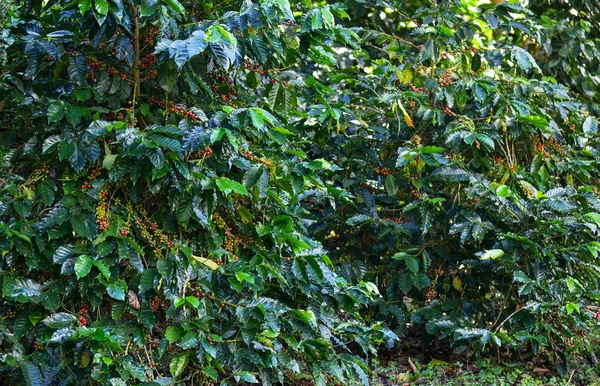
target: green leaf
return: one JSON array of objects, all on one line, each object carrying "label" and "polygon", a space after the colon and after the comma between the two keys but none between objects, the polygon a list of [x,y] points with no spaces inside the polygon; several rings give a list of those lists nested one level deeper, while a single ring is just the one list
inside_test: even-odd
[{"label": "green leaf", "polygon": [[586,214],[585,213],[585,217],[595,222],[598,227],[600,227],[600,213],[592,212],[590,212]]},{"label": "green leaf", "polygon": [[523,48],[514,46],[512,47],[513,51],[513,58],[521,69],[527,72],[534,68],[539,72],[541,71],[534,58]]},{"label": "green leaf", "polygon": [[223,44],[228,43],[234,46],[238,45],[237,44],[237,40],[234,35],[229,32],[226,26],[219,24],[212,25],[206,30],[204,38],[205,42],[216,43],[223,45]]},{"label": "green leaf", "polygon": [[248,372],[241,371],[234,374],[233,375],[237,382],[239,383],[240,381],[244,382],[253,383],[259,383],[256,377],[252,374]]},{"label": "green leaf", "polygon": [[249,108],[248,112],[251,118],[252,123],[254,127],[260,130],[264,130],[265,126],[264,116],[261,109],[257,108]]},{"label": "green leaf", "polygon": [[407,265],[407,266],[411,272],[416,273],[419,271],[419,264],[417,259],[412,256],[406,256],[405,259],[404,259]]},{"label": "green leaf", "polygon": [[507,185],[500,185],[496,190],[497,195],[500,197],[508,197],[512,195],[512,193],[510,189]]},{"label": "green leaf", "polygon": [[199,299],[194,296],[187,296],[185,299],[187,303],[189,303],[192,307],[197,308],[199,307],[200,303]]},{"label": "green leaf", "polygon": [[60,101],[53,101],[48,108],[47,115],[48,119],[48,123],[52,123],[60,121],[63,117],[64,117],[65,113],[64,103]]},{"label": "green leaf", "polygon": [[77,258],[74,269],[76,274],[79,279],[86,276],[90,271],[93,264],[93,261],[91,257],[87,255],[81,255]]},{"label": "green leaf", "polygon": [[75,147],[73,143],[69,142],[63,142],[65,141],[58,143],[58,151],[59,159],[62,161],[70,158],[73,154],[75,150]]},{"label": "green leaf", "polygon": [[587,135],[596,135],[598,132],[598,122],[596,118],[591,116],[586,118],[583,124],[583,132]]},{"label": "green leaf", "polygon": [[575,311],[577,311],[578,314],[580,311],[579,305],[578,305],[574,303],[567,303],[565,307],[567,312],[567,314],[571,314]]},{"label": "green leaf", "polygon": [[321,8],[321,15],[325,29],[329,29],[333,28],[334,24],[335,24],[334,17],[330,10],[328,6]]},{"label": "green leaf", "polygon": [[180,354],[172,359],[169,366],[170,371],[171,375],[175,378],[179,377],[182,374],[186,367],[188,363],[189,359],[187,354]]},{"label": "green leaf", "polygon": [[121,286],[117,284],[111,284],[107,286],[106,290],[108,294],[108,295],[117,300],[119,300],[123,301],[125,298],[125,289]]},{"label": "green leaf", "polygon": [[116,159],[116,155],[112,154],[108,154],[110,155],[105,155],[105,156],[102,163],[102,167],[107,170],[109,171],[113,169]]},{"label": "green leaf", "polygon": [[80,11],[81,14],[83,15],[89,10],[92,8],[92,0],[78,0],[78,7]]},{"label": "green leaf", "polygon": [[444,149],[443,147],[435,146],[423,146],[425,147],[421,148],[421,153],[424,154],[440,153],[444,151]]},{"label": "green leaf", "polygon": [[94,3],[96,11],[100,14],[105,16],[106,15],[108,14],[109,5],[107,0],[94,0]]},{"label": "green leaf", "polygon": [[58,135],[54,135],[49,137],[44,140],[42,147],[42,151],[44,154],[49,153],[56,149],[57,146],[61,143],[62,143],[62,137]]},{"label": "green leaf", "polygon": [[526,115],[524,116],[522,115],[518,117],[520,121],[525,122],[531,123],[534,126],[541,129],[545,129],[549,127],[549,122],[543,116],[531,115]]},{"label": "green leaf", "polygon": [[194,209],[192,199],[188,199],[181,202],[180,202],[176,212],[177,220],[182,224],[187,222],[191,218],[194,213]]},{"label": "green leaf", "polygon": [[499,249],[492,249],[486,251],[481,255],[480,259],[483,260],[490,260],[490,259],[494,260],[504,256],[505,252],[503,250]]},{"label": "green leaf", "polygon": [[236,181],[231,180],[225,177],[221,177],[216,179],[216,185],[223,193],[227,195],[232,192],[243,195],[247,195],[248,193],[247,189],[243,185]]},{"label": "green leaf", "polygon": [[111,276],[110,269],[104,265],[101,261],[97,260],[93,260],[93,265],[97,267],[103,276],[107,279],[109,279]]},{"label": "green leaf", "polygon": [[155,134],[151,134],[149,137],[158,145],[162,147],[173,151],[177,151],[181,150],[181,146],[180,142],[176,139],[160,135]]},{"label": "green leaf", "polygon": [[181,327],[172,325],[168,326],[165,332],[165,337],[171,344],[177,342],[183,335],[183,330]]},{"label": "green leaf", "polygon": [[185,9],[182,5],[178,0],[162,0],[168,7],[176,13],[179,14],[183,14],[185,13]]},{"label": "green leaf", "polygon": [[[145,17],[153,15],[156,11],[158,7],[158,1],[156,0],[142,0],[141,4],[140,5],[140,13],[142,17]],[[147,115],[144,112],[143,115]]]},{"label": "green leaf", "polygon": [[71,314],[64,312],[60,312],[62,313],[58,313],[48,316],[41,321],[47,326],[54,329],[58,329],[68,327],[77,321],[77,315]]},{"label": "green leaf", "polygon": [[45,384],[44,379],[41,373],[39,366],[32,361],[28,360],[21,363],[21,369],[26,386],[41,386]]}]

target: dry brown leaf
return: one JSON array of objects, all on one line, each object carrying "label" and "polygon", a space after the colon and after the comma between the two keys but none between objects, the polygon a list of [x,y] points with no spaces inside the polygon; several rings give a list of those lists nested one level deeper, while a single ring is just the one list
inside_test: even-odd
[{"label": "dry brown leaf", "polygon": [[140,303],[137,294],[133,291],[130,290],[128,293],[128,303],[133,309],[138,310],[140,309]]}]

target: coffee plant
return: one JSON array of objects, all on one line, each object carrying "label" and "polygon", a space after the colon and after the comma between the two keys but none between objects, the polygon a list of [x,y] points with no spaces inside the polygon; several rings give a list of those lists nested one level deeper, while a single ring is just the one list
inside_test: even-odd
[{"label": "coffee plant", "polygon": [[571,11],[566,2],[449,0],[427,1],[349,0],[345,3],[275,0],[212,2],[208,0],[17,0],[0,3],[0,282],[0,367],[3,383],[34,385],[70,384],[147,385],[263,383],[344,384],[350,376],[368,385],[366,358],[381,349],[402,349],[421,336],[423,346],[436,340],[458,355],[520,356],[549,361],[563,373],[570,358],[597,360],[600,314],[600,182],[598,120],[598,8],[587,1]]},{"label": "coffee plant", "polygon": [[[365,282],[351,284],[336,274],[323,246],[308,235],[309,217],[299,201],[308,189],[326,190],[331,164],[303,153],[295,116],[285,114],[312,99],[295,95],[307,86],[283,75],[286,69],[300,67],[313,60],[334,66],[329,42],[355,38],[355,32],[335,24],[333,19],[347,17],[343,6],[290,5],[287,1],[226,2],[215,8],[209,3],[145,0],[32,1],[5,10],[12,15],[2,34],[6,60],[1,76],[2,102],[0,228],[2,285],[1,364],[6,383],[37,385],[56,384],[212,384],[292,382],[300,373],[310,373],[317,384],[343,383],[347,376],[366,378],[364,356],[373,354],[377,344],[392,345],[397,337],[379,323],[366,321],[357,311],[379,296],[375,285]],[[305,24],[318,14],[320,25]]]},{"label": "coffee plant", "polygon": [[[437,338],[449,343],[454,354],[491,353],[500,357],[517,351],[529,357],[548,360],[564,373],[567,359],[581,355],[595,363],[599,337],[598,320],[599,273],[597,264],[600,221],[597,98],[597,45],[592,26],[598,19],[598,10],[590,5],[574,11],[567,8],[532,7],[539,15],[515,2],[494,4],[472,1],[412,2],[398,6],[384,2],[371,5],[367,12],[363,3],[349,6],[350,21],[360,27],[361,52],[347,50],[338,60],[341,68],[333,74],[322,71],[318,93],[333,98],[305,113],[316,123],[306,131],[309,155],[324,158],[337,166],[329,181],[345,195],[336,200],[315,189],[308,209],[321,220],[311,225],[310,232],[325,245],[338,265],[338,270],[349,282],[374,281],[385,297],[364,315],[384,320],[400,336],[407,336],[406,346],[418,330],[424,330],[423,344]],[[582,43],[576,46],[561,33],[577,34]],[[561,16],[555,22],[548,14]]]}]

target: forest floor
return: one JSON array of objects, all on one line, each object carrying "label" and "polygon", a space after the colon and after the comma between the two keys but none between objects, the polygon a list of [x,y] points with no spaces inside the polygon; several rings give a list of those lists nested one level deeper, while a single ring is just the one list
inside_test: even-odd
[{"label": "forest floor", "polygon": [[[501,365],[492,359],[481,360],[474,363],[463,361],[448,362],[440,360],[432,359],[427,363],[421,363],[417,359],[404,355],[397,355],[378,359],[371,360],[369,367],[373,370],[369,377],[370,385],[375,386],[445,385],[452,386],[507,386],[511,385],[532,386],[543,386],[547,385],[558,386],[600,386],[600,368],[584,361],[569,364],[566,375],[562,376],[552,368],[540,366],[527,361],[512,362],[504,360]],[[350,386],[357,386],[362,383],[357,380],[348,384]]]}]

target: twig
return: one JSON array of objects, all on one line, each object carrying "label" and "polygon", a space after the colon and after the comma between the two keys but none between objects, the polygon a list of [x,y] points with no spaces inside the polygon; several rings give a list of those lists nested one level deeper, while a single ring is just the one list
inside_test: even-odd
[{"label": "twig", "polygon": [[497,333],[502,326],[512,317],[520,311],[524,309],[523,308],[519,308],[516,310],[504,319],[500,325],[495,329],[494,333]]}]

